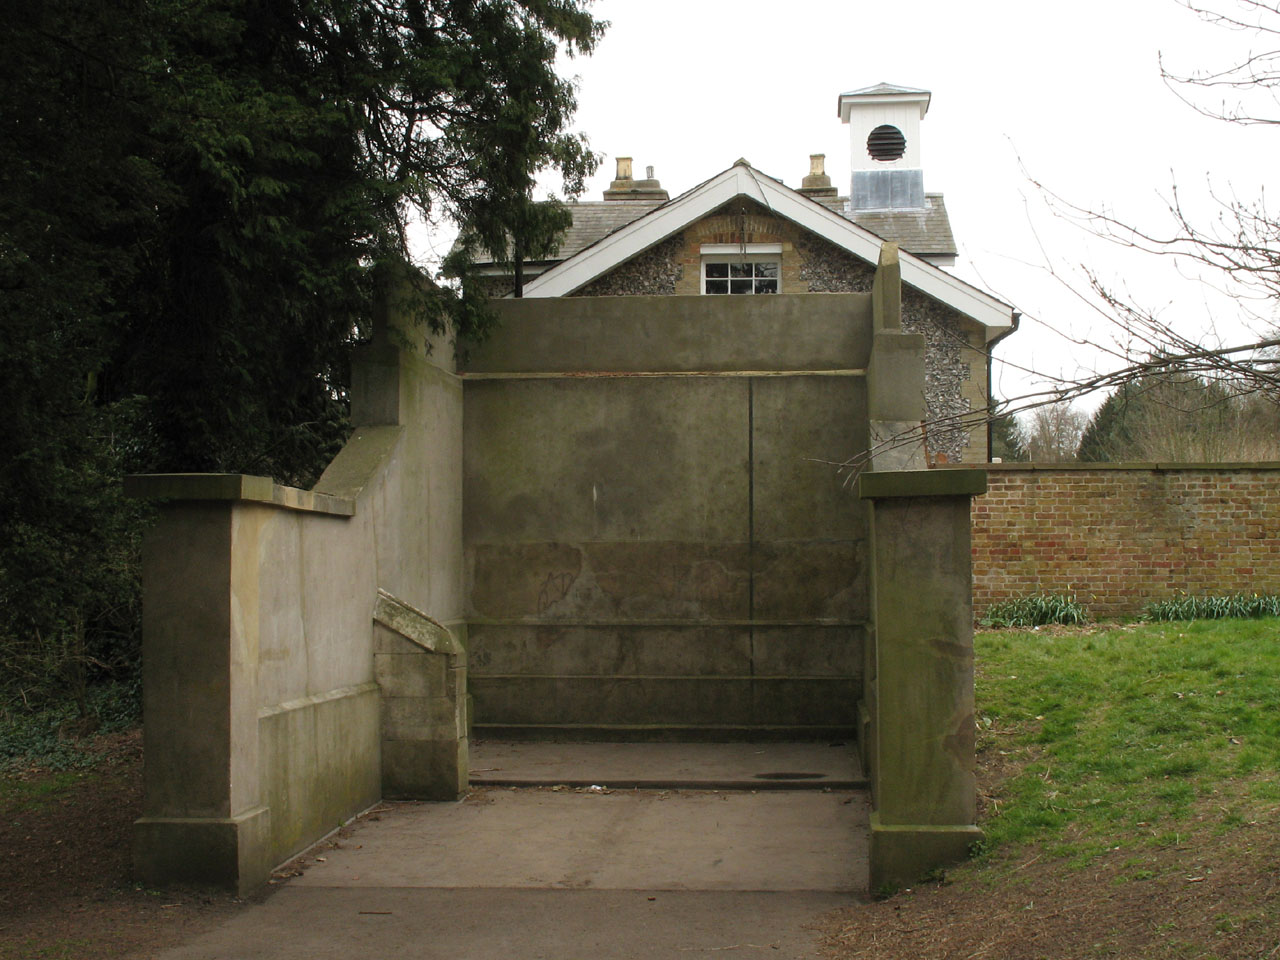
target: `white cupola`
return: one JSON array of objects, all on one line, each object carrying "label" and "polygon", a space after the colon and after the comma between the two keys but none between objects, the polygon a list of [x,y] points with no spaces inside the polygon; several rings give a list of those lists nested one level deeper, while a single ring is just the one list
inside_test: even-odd
[{"label": "white cupola", "polygon": [[840,119],[850,127],[851,161],[850,212],[855,213],[868,210],[925,209],[925,201],[919,132],[921,121],[928,109],[931,91],[883,83],[841,94],[838,103]]}]

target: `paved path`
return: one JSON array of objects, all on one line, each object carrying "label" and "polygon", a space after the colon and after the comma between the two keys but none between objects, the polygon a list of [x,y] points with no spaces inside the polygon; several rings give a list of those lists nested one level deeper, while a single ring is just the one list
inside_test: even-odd
[{"label": "paved path", "polygon": [[[311,852],[304,873],[217,930],[162,956],[164,960],[320,960],[357,957],[486,960],[541,960],[737,957],[801,958],[815,955],[814,922],[824,913],[849,902],[866,889],[866,795],[857,791],[798,791],[616,790],[605,788],[481,787],[459,804],[388,804],[360,822],[338,846]],[[615,745],[605,772],[627,774],[614,779],[657,779],[673,766],[688,766],[705,745]],[[540,764],[551,774],[580,773],[572,753],[482,748],[475,766],[500,765],[523,776]],[[798,748],[792,756],[767,755],[769,773],[813,773],[815,755]],[[714,779],[746,777],[764,755],[742,753],[743,768],[722,757],[705,768]]]}]

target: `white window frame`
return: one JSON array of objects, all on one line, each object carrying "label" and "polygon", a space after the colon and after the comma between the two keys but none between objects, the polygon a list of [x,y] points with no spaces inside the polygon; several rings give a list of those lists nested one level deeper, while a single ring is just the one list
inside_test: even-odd
[{"label": "white window frame", "polygon": [[[700,272],[700,293],[706,296],[706,264],[711,263],[771,263],[777,266],[777,292],[782,293],[782,245],[778,243],[749,243],[747,244],[702,244],[700,250],[701,255]],[[753,290],[751,294],[736,294],[737,295],[770,295],[768,294],[756,294]],[[722,294],[731,296],[735,294]]]}]

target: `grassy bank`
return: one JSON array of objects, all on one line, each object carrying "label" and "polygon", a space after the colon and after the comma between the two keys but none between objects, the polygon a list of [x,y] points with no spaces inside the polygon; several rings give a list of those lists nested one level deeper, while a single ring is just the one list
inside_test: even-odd
[{"label": "grassy bank", "polygon": [[947,872],[942,882],[921,883],[882,902],[860,905],[831,916],[824,929],[824,956],[836,960],[1084,960],[1280,960],[1280,620],[1060,627],[982,632],[976,637],[980,820],[988,839],[976,859]]},{"label": "grassy bank", "polygon": [[1280,794],[1280,619],[1110,626],[1106,628],[987,632],[977,635],[979,748],[997,768],[1008,767],[1008,778],[992,788],[985,824],[990,851],[1030,842],[1042,844],[1047,855],[1083,862],[1120,844],[1136,851],[1175,844],[1192,825],[1221,830],[1275,818]]}]

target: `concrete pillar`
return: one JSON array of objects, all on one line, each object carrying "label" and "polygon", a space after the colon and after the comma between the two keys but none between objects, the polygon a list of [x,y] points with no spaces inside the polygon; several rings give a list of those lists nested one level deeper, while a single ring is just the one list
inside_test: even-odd
[{"label": "concrete pillar", "polygon": [[[128,476],[124,487],[129,496],[161,501],[157,522],[145,536],[143,548],[143,589],[144,806],[134,828],[134,873],[139,880],[160,884],[189,882],[213,884],[246,893],[266,882],[271,868],[293,850],[281,849],[280,836],[291,833],[287,815],[273,820],[269,799],[271,770],[264,755],[259,651],[263,618],[262,571],[274,569],[275,557],[264,546],[266,524],[281,511],[311,514],[328,523],[353,516],[352,501],[275,485],[269,478],[218,474]],[[357,797],[347,815],[369,804]],[[322,799],[306,798],[313,807],[322,807]],[[296,656],[307,655],[300,644]]]},{"label": "concrete pillar", "polygon": [[926,418],[924,340],[922,335],[903,332],[901,324],[902,302],[900,259],[897,244],[886,242],[882,246],[872,288],[873,335],[867,375],[869,443],[872,454],[871,469],[878,471],[923,469],[927,467],[922,422]]},{"label": "concrete pillar", "polygon": [[187,501],[167,504],[143,545],[143,578],[146,589],[143,617],[145,751],[143,816],[134,824],[134,874],[145,882],[168,883],[186,881],[230,886],[244,893],[265,881],[272,865],[269,861],[270,811],[262,802],[259,779],[256,610],[244,609],[245,596],[234,596],[233,587],[247,544],[236,534],[235,503]]},{"label": "concrete pillar", "polygon": [[871,556],[871,626],[864,703],[864,753],[872,783],[870,873],[872,888],[914,882],[932,869],[963,859],[982,833],[976,825],[975,740],[970,533],[970,498],[986,491],[986,472],[965,469],[863,474],[859,479],[859,495],[870,502]]}]

